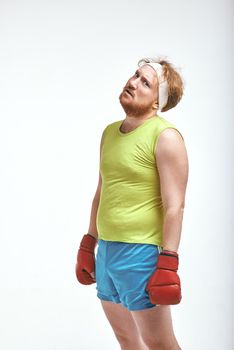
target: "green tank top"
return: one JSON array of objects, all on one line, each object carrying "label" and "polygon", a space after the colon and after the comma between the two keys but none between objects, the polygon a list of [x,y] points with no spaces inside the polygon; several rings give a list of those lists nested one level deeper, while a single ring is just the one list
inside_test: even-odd
[{"label": "green tank top", "polygon": [[96,223],[97,225],[99,239],[110,241],[114,241],[134,243],[147,243],[162,246],[163,223],[164,217],[162,200],[160,190],[160,180],[156,162],[155,153],[158,138],[162,131],[169,127],[178,130],[174,125],[162,117],[155,116],[145,120],[140,126],[127,133],[120,132],[120,127],[124,120],[121,120],[110,124],[104,129],[101,145],[100,170],[102,178],[102,185]]}]

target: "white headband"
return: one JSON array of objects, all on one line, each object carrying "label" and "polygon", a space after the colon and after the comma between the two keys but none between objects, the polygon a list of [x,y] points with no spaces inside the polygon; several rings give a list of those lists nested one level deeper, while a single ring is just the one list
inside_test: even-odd
[{"label": "white headband", "polygon": [[165,78],[164,77],[164,71],[162,65],[158,63],[154,62],[148,62],[148,60],[144,60],[143,58],[138,64],[139,67],[144,65],[146,64],[151,66],[156,72],[158,80],[158,103],[159,105],[158,110],[162,110],[163,106],[164,108],[167,103],[168,99],[168,84]]}]

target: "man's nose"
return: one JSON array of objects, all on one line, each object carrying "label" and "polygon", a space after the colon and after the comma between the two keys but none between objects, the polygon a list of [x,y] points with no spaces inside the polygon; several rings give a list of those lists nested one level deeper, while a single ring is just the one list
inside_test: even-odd
[{"label": "man's nose", "polygon": [[130,80],[129,83],[129,87],[133,88],[131,89],[136,89],[137,88],[137,84],[138,84],[136,79],[134,80]]}]

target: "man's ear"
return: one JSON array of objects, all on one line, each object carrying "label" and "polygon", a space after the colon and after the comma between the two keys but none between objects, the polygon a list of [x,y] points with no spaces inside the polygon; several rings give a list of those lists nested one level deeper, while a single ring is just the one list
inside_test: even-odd
[{"label": "man's ear", "polygon": [[157,110],[159,105],[158,106],[158,102],[156,101],[155,101],[152,106],[153,109]]}]

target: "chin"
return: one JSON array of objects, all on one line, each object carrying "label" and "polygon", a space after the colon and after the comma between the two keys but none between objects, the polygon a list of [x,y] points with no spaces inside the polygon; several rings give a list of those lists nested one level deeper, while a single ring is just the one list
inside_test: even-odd
[{"label": "chin", "polygon": [[122,107],[126,113],[129,113],[132,109],[131,103],[128,103],[130,102],[123,99],[125,98],[122,98],[122,93],[119,97],[119,101]]}]

